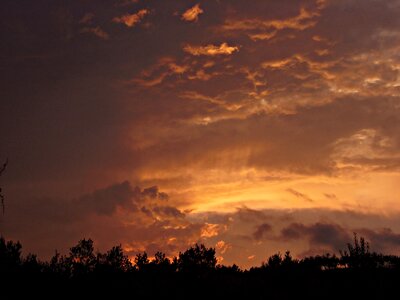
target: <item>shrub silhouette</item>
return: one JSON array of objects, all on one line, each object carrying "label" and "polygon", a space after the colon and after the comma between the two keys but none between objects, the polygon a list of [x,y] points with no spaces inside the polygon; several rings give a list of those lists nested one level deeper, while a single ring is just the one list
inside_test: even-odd
[{"label": "shrub silhouette", "polygon": [[298,265],[299,261],[292,258],[290,251],[286,251],[284,256],[283,258],[280,252],[279,252],[273,255],[268,258],[267,262],[263,262],[261,268],[267,270],[287,270],[292,269]]},{"label": "shrub silhouette", "polygon": [[320,270],[332,270],[337,269],[340,263],[340,259],[335,255],[331,255],[330,253],[326,253],[326,254],[307,257],[303,259],[303,260],[299,262],[302,266],[304,269],[309,270],[319,271]]}]

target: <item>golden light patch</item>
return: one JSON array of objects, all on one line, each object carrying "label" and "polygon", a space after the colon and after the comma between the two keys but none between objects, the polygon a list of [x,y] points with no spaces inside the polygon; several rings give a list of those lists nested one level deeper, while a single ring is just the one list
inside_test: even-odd
[{"label": "golden light patch", "polygon": [[203,227],[201,231],[201,237],[204,238],[208,238],[213,237],[218,235],[221,230],[221,225],[219,224],[214,224],[206,223]]},{"label": "golden light patch", "polygon": [[218,241],[215,246],[216,250],[217,250],[220,252],[218,253],[225,254],[230,248],[231,250],[232,246],[224,241],[222,240],[220,241]]}]

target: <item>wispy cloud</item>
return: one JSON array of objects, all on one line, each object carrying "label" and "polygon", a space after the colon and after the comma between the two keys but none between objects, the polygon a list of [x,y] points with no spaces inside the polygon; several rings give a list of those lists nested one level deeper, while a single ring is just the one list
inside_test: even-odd
[{"label": "wispy cloud", "polygon": [[88,12],[90,13],[86,13],[79,21],[80,24],[91,24],[94,17],[95,16],[94,13]]},{"label": "wispy cloud", "polygon": [[141,9],[143,10],[140,10],[136,13],[131,14],[127,14],[120,17],[117,17],[113,18],[113,21],[117,23],[125,24],[128,27],[133,27],[137,24],[148,14],[149,14],[149,10],[145,9]]},{"label": "wispy cloud", "polygon": [[135,83],[141,86],[146,87],[152,87],[162,83],[168,76],[176,75],[180,76],[189,71],[190,66],[183,64],[178,64],[174,58],[168,57],[164,57],[159,59],[157,63],[145,70],[143,70],[139,76],[129,81],[131,83]]},{"label": "wispy cloud", "polygon": [[310,10],[303,7],[299,10],[298,14],[294,16],[280,19],[263,19],[258,17],[254,18],[235,18],[227,19],[221,29],[232,34],[241,33],[245,33],[253,40],[268,40],[276,36],[277,33],[285,29],[289,29],[302,31],[314,27],[317,23],[317,18],[321,16],[321,11],[325,6],[325,2],[317,1],[317,6],[315,10]]},{"label": "wispy cloud", "polygon": [[313,202],[313,200],[308,196],[291,188],[287,188],[289,189],[286,189],[286,191],[297,197],[297,198],[305,200],[309,202]]},{"label": "wispy cloud", "polygon": [[192,22],[197,22],[200,14],[204,13],[203,9],[200,8],[200,4],[196,4],[196,5],[187,10],[182,14],[181,19],[185,21]]},{"label": "wispy cloud", "polygon": [[226,43],[222,43],[220,46],[210,44],[205,46],[197,46],[187,45],[182,49],[186,52],[192,55],[197,56],[203,56],[201,55],[209,56],[226,55],[230,55],[234,53],[235,52],[239,51],[239,47],[235,46],[230,46]]},{"label": "wispy cloud", "polygon": [[281,20],[272,20],[252,19],[236,20],[228,21],[224,24],[223,29],[228,30],[252,30],[261,29],[265,30],[272,29],[279,30],[288,29],[303,30],[315,26],[317,22],[313,18],[319,15],[306,10],[302,9],[298,15],[292,18],[285,19]]},{"label": "wispy cloud", "polygon": [[86,27],[81,30],[81,33],[89,33],[94,35],[101,39],[108,40],[109,38],[109,34],[102,29],[98,26],[96,27]]}]

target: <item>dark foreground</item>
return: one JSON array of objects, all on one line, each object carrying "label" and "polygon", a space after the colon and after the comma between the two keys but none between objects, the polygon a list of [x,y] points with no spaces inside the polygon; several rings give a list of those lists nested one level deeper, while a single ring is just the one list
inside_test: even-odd
[{"label": "dark foreground", "polygon": [[9,274],[1,279],[2,299],[30,299],[34,297],[59,299],[60,298],[82,298],[93,299],[99,297],[106,297],[112,299],[123,297],[131,299],[152,299],[156,298],[167,299],[218,299],[236,298],[247,299],[378,299],[397,299],[399,294],[400,280],[399,272],[392,270],[383,270],[371,272],[365,272],[343,270],[339,271],[309,272],[271,272],[255,273],[251,272],[235,273],[214,272],[206,275],[184,274],[179,273],[173,274],[115,274],[111,276],[90,276],[78,279],[65,279],[49,274],[43,274],[32,276],[28,274],[23,275]]},{"label": "dark foreground", "polygon": [[92,299],[101,298],[117,299],[123,297],[129,299],[225,299],[233,298],[246,299],[398,299],[400,292],[400,260],[398,256],[391,256],[374,253],[370,253],[368,244],[362,239],[355,237],[354,245],[347,244],[347,250],[342,252],[340,257],[328,254],[296,260],[291,257],[289,251],[285,255],[275,254],[260,266],[244,271],[235,266],[225,266],[217,265],[214,249],[200,245],[195,245],[171,260],[159,251],[151,261],[145,252],[138,254],[133,263],[125,256],[120,245],[105,253],[94,253],[93,242],[89,240],[81,240],[76,246],[71,248],[68,256],[57,253],[49,262],[41,262],[32,254],[22,258],[20,244],[0,239],[0,299]]}]

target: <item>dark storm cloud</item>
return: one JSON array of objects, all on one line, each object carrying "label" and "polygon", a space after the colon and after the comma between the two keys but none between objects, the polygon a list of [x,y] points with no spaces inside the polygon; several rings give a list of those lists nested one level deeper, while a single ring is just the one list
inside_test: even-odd
[{"label": "dark storm cloud", "polygon": [[288,226],[282,229],[281,234],[281,238],[290,240],[297,239],[305,239],[309,240],[310,244],[314,246],[324,246],[337,251],[343,248],[346,243],[351,240],[351,237],[346,229],[336,224],[321,223],[317,223],[310,225],[306,225],[299,223],[293,223]]},{"label": "dark storm cloud", "polygon": [[185,217],[185,214],[183,213],[178,209],[174,207],[168,206],[157,206],[153,208],[153,212],[157,213],[159,215],[167,217],[181,218]]},{"label": "dark storm cloud", "polygon": [[247,207],[241,207],[236,209],[236,214],[239,219],[245,222],[256,222],[261,220],[262,221],[266,219],[267,217],[262,211],[251,209]]},{"label": "dark storm cloud", "polygon": [[394,248],[397,248],[400,244],[400,234],[396,233],[390,228],[384,228],[375,230],[371,229],[362,228],[357,230],[357,234],[358,233],[366,238],[370,242],[371,250],[376,251],[382,251],[388,253]]},{"label": "dark storm cloud", "polygon": [[[180,250],[199,240],[202,229],[207,224],[200,222],[191,222],[186,219],[186,215],[177,208],[171,205],[165,205],[167,194],[159,191],[157,187],[151,187],[142,190],[138,187],[133,188],[127,180],[118,184],[114,184],[72,200],[61,199],[32,199],[28,198],[22,203],[10,203],[10,211],[7,215],[6,223],[3,228],[11,238],[23,235],[24,244],[29,248],[33,248],[42,257],[47,257],[52,254],[54,247],[63,250],[81,238],[89,236],[98,241],[101,248],[121,243],[127,248],[137,252],[145,249],[155,241],[162,246],[159,250],[176,249]],[[52,244],[51,250],[44,245]],[[41,243],[37,243],[37,239],[41,239]]]},{"label": "dark storm cloud", "polygon": [[168,199],[168,195],[167,194],[163,192],[159,192],[159,190],[157,186],[151,186],[153,187],[145,188],[141,193],[141,194],[143,197],[147,197],[151,199],[155,199],[166,200]]},{"label": "dark storm cloud", "polygon": [[270,230],[271,232],[272,226],[270,224],[264,223],[258,226],[257,226],[256,230],[253,234],[254,239],[259,240],[263,238],[264,234],[269,232]]},{"label": "dark storm cloud", "polygon": [[83,196],[76,201],[77,205],[77,209],[83,209],[89,211],[93,211],[100,214],[112,215],[118,207],[120,207],[129,210],[138,210],[134,202],[140,195],[140,189],[133,189],[128,181],[123,182],[123,183],[110,186],[104,189],[97,190],[91,194]]}]

